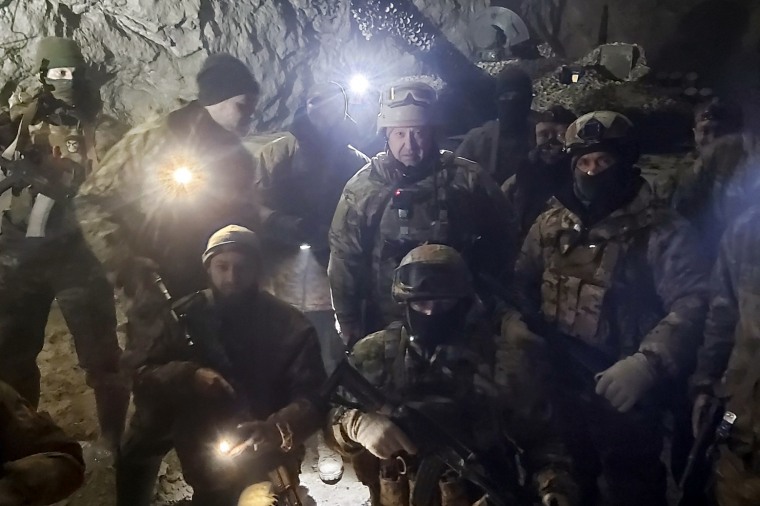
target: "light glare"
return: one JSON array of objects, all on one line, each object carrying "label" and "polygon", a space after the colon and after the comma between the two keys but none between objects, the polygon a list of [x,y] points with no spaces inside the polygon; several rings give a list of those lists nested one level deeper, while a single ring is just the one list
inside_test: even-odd
[{"label": "light glare", "polygon": [[305,243],[304,243],[300,245],[300,249],[303,250],[308,250],[312,247],[309,244]]},{"label": "light glare", "polygon": [[349,82],[349,86],[352,93],[359,95],[365,94],[368,90],[370,86],[368,79],[364,75],[360,74],[356,74],[352,76]]},{"label": "light glare", "polygon": [[180,166],[173,171],[173,177],[176,182],[180,184],[185,185],[189,184],[193,179],[193,173],[188,167],[184,166]]}]

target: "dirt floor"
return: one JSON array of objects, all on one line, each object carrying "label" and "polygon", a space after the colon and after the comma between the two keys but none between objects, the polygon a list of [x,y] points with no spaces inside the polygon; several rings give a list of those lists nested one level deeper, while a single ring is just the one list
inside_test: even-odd
[{"label": "dirt floor", "polygon": [[[115,485],[114,472],[109,459],[103,459],[101,454],[94,450],[91,443],[97,439],[98,431],[93,392],[85,385],[83,371],[78,367],[73,345],[60,312],[54,307],[48,324],[46,344],[38,360],[42,373],[42,396],[40,409],[46,411],[71,435],[82,441],[88,466],[86,485],[68,500],[59,504],[73,506],[115,506],[114,489]],[[304,503],[329,506],[359,506],[368,502],[368,493],[363,485],[357,481],[352,469],[348,468],[342,480],[337,485],[326,485],[320,480],[316,471],[316,441],[310,441],[301,476],[303,495],[310,497]],[[170,453],[162,467],[154,504],[162,506],[189,504],[191,489],[184,483],[176,456]]]}]

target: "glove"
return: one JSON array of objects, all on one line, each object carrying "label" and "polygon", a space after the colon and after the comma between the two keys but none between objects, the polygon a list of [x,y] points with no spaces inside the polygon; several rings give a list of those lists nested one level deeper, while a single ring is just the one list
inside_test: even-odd
[{"label": "glove", "polygon": [[704,422],[703,418],[707,407],[711,399],[710,394],[702,393],[695,398],[692,414],[692,428],[694,437],[696,438]]},{"label": "glove", "polygon": [[268,421],[253,421],[240,424],[237,428],[237,432],[240,438],[248,441],[257,448],[261,447],[268,449],[281,448],[283,441],[282,435],[274,422]]},{"label": "glove", "polygon": [[573,504],[567,497],[562,494],[556,493],[548,493],[542,496],[541,502],[542,506],[572,506]]},{"label": "glove", "polygon": [[415,446],[401,430],[386,416],[376,413],[363,413],[353,409],[350,415],[344,417],[343,428],[348,438],[365,448],[375,456],[381,459],[388,459],[403,451],[409,454],[415,454],[417,450]]},{"label": "glove", "polygon": [[596,376],[597,383],[595,390],[597,394],[606,398],[612,406],[622,413],[628,412],[644,395],[655,383],[656,377],[654,369],[647,358],[643,353],[638,352],[633,355],[619,361],[609,368]]}]

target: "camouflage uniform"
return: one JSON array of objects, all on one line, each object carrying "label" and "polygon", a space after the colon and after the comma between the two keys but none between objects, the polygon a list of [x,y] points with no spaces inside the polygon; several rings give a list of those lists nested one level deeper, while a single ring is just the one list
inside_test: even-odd
[{"label": "camouflage uniform", "polygon": [[493,120],[468,132],[456,152],[457,156],[476,162],[501,185],[518,171],[519,167],[527,160],[529,152],[533,146],[534,142],[532,129],[526,124],[525,130],[517,133],[512,137],[505,138],[501,133],[498,120]]},{"label": "camouflage uniform", "polygon": [[696,227],[701,237],[703,249],[713,260],[717,255],[717,250],[722,234],[736,217],[753,204],[758,186],[758,175],[754,173],[757,156],[757,149],[749,137],[738,134],[734,134],[721,137],[705,148],[691,170],[682,175],[673,196],[673,206]]},{"label": "camouflage uniform", "polygon": [[[474,163],[455,156],[450,152],[443,151],[423,179],[408,182],[403,179],[395,161],[386,152],[375,156],[370,163],[347,183],[335,214],[329,234],[331,250],[328,272],[337,319],[342,324],[356,324],[363,321],[365,331],[376,331],[398,318],[399,309],[392,299],[390,289],[394,270],[403,256],[415,247],[426,242],[448,244],[462,253],[470,266],[498,277],[511,246],[509,211],[498,186]],[[401,203],[399,197],[401,192],[408,196],[409,202]],[[362,303],[366,304],[366,313],[362,319]],[[423,172],[423,166],[415,169]]]},{"label": "camouflage uniform", "polygon": [[[397,321],[384,330],[370,335],[357,343],[350,355],[351,363],[389,398],[398,402],[421,401],[439,396],[453,399],[458,408],[470,414],[460,417],[469,420],[467,426],[447,427],[465,440],[477,432],[480,446],[476,449],[484,453],[505,451],[499,457],[508,456],[508,445],[492,432],[494,424],[507,432],[522,450],[521,459],[539,493],[556,492],[574,494],[573,483],[568,474],[569,460],[557,438],[552,437],[548,409],[536,383],[542,364],[540,349],[531,349],[528,345],[517,348],[504,340],[493,337],[484,320],[470,314],[471,320],[464,332],[449,348],[453,355],[470,357],[469,367],[458,368],[454,376],[448,377],[425,361],[410,341],[406,328]],[[380,501],[381,497],[403,485],[403,478],[394,480],[382,477],[380,470],[387,474],[395,461],[381,461],[341,435],[341,419],[347,412],[346,408],[336,408],[330,413],[327,433],[332,435],[332,444],[343,454],[352,458],[358,478],[370,489],[373,505],[390,503]],[[437,498],[444,505],[473,504],[479,497],[470,497],[464,503],[453,499],[462,483],[441,481],[440,488],[443,498]],[[501,393],[496,396],[478,389],[476,374],[494,383]],[[450,420],[461,416],[449,412]],[[405,498],[395,504],[409,504]]]},{"label": "camouflage uniform", "polygon": [[[210,289],[188,297],[177,304],[180,312],[187,315],[187,329],[195,341],[191,347],[180,333],[165,333],[151,346],[144,366],[137,371],[135,382],[136,411],[127,433],[120,457],[118,478],[119,504],[132,506],[142,504],[150,495],[157,472],[161,459],[172,447],[176,449],[182,465],[184,477],[196,493],[193,504],[235,505],[244,486],[265,480],[269,471],[280,464],[287,467],[292,478],[297,480],[305,439],[319,427],[323,418],[311,402],[326,378],[315,330],[301,313],[284,302],[265,292],[254,293],[238,307],[216,305]],[[208,455],[209,447],[238,424],[252,420],[263,420],[287,424],[292,434],[294,449],[265,456],[257,455],[251,461],[238,458],[228,460]],[[202,367],[214,369],[235,388],[235,399],[202,395],[195,387],[194,373]]]},{"label": "camouflage uniform", "polygon": [[[26,504],[45,505],[55,503],[64,499],[76,490],[84,482],[84,465],[81,448],[78,442],[66,436],[61,429],[57,427],[46,413],[38,413],[7,384],[0,382],[0,468],[0,504]],[[5,494],[10,491],[14,492],[13,500]]]},{"label": "camouflage uniform", "polygon": [[738,415],[728,440],[721,448],[716,477],[717,502],[722,506],[748,506],[760,503],[760,477],[758,473],[760,450],[757,443],[760,427],[753,415],[759,403],[757,385],[760,378],[757,367],[760,305],[760,268],[756,254],[760,249],[760,209],[753,207],[734,222],[723,237],[712,281],[712,300],[706,326],[704,343],[699,352],[697,370],[691,382],[697,392],[716,396],[727,403],[726,409]]},{"label": "camouflage uniform", "polygon": [[[57,300],[75,343],[80,362],[87,375],[87,382],[95,391],[101,430],[108,439],[117,439],[122,431],[129,394],[119,370],[120,349],[118,345],[113,291],[99,263],[86,246],[79,233],[68,228],[73,213],[69,200],[54,201],[30,187],[12,189],[3,196],[4,208],[0,246],[0,378],[9,383],[34,405],[39,402],[40,388],[36,359],[44,344],[45,327],[52,303]],[[101,116],[91,119],[60,103],[53,107],[49,105],[54,99],[44,92],[25,104],[19,104],[10,111],[19,135],[3,156],[11,158],[18,153],[38,163],[41,174],[47,177],[51,185],[68,194],[75,193],[86,175],[95,169],[108,148],[122,135],[125,129],[113,119]]]},{"label": "camouflage uniform", "polygon": [[[651,190],[642,180],[639,193],[631,202],[590,227],[586,227],[577,215],[566,207],[557,205],[539,217],[528,234],[515,270],[515,292],[523,318],[538,319],[551,330],[571,336],[614,361],[642,351],[656,366],[660,386],[688,371],[699,336],[706,299],[705,267],[700,260],[688,225],[671,211],[651,205]],[[566,412],[564,421],[580,467],[589,492],[593,493],[599,472],[605,481],[604,496],[610,505],[665,504],[665,471],[659,459],[662,448],[662,430],[659,410],[646,398],[633,412],[615,413],[606,400],[589,391],[588,382],[576,385],[563,379],[559,393]],[[525,323],[512,312],[507,312],[502,330],[510,340],[526,335]]]},{"label": "camouflage uniform", "polygon": [[[253,161],[237,136],[219,126],[197,102],[192,103],[165,116],[132,129],[103,159],[100,169],[84,182],[74,202],[77,216],[86,241],[116,283],[124,288],[127,298],[128,338],[125,360],[132,369],[139,366],[151,341],[163,331],[160,316],[165,303],[161,294],[156,291],[146,272],[157,268],[172,295],[180,297],[205,288],[206,274],[199,259],[210,234],[229,223],[248,224],[258,222],[258,211],[253,202]],[[177,180],[177,171],[192,178],[183,183]]]},{"label": "camouflage uniform", "polygon": [[[347,181],[369,162],[368,158],[348,145],[340,132],[332,132],[330,140],[318,134],[301,112],[296,115],[298,119],[290,131],[283,133],[261,147],[256,148],[257,137],[248,138],[244,143],[254,156],[256,171],[256,186],[262,205],[263,271],[266,275],[261,284],[266,290],[304,312],[318,330],[326,365],[330,370],[343,350],[336,333],[326,269],[329,256],[328,233],[330,224],[342,191]],[[299,250],[301,244],[309,244],[310,250]]]}]

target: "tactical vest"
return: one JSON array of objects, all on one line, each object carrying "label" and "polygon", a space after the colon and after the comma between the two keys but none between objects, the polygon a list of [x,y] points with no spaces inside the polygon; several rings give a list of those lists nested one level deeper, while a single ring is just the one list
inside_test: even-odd
[{"label": "tactical vest", "polygon": [[[22,156],[30,159],[39,166],[40,173],[52,184],[63,189],[67,193],[72,193],[96,167],[94,124],[86,124],[80,119],[64,113],[60,114],[62,121],[54,124],[46,119],[36,122],[39,102],[35,101],[23,113],[16,139],[5,151],[2,156],[8,159],[16,159]],[[45,237],[49,218],[57,202],[52,198],[25,187],[5,194],[3,200],[4,217],[14,229],[25,231],[25,237]]]}]

